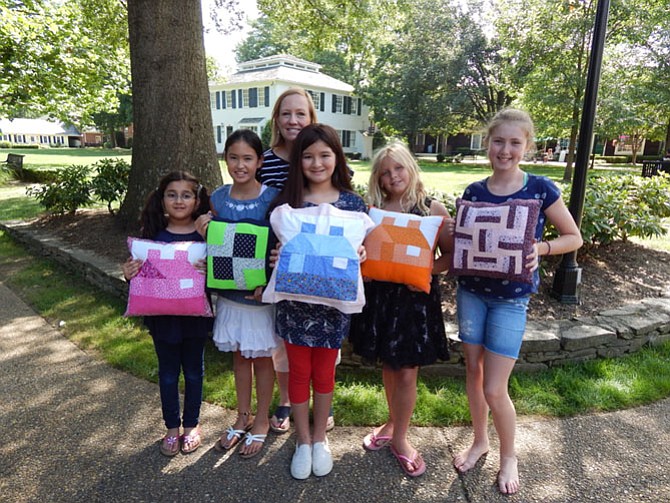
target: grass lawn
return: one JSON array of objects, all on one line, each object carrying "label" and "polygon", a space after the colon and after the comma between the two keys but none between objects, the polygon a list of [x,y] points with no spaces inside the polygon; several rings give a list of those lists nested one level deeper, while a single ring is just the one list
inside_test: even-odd
[{"label": "grass lawn", "polygon": [[[0,273],[6,284],[50,322],[60,324],[64,334],[81,348],[93,352],[113,366],[148,380],[157,382],[157,364],[150,337],[138,319],[123,318],[125,306],[122,301],[96,289],[52,262],[32,257],[0,231]],[[510,386],[511,394],[519,413],[548,416],[564,416],[596,411],[614,410],[651,402],[670,395],[670,367],[666,364],[670,354],[670,342],[655,348],[645,348],[631,356],[566,365],[536,374],[513,374]],[[334,401],[338,425],[366,425],[379,424],[385,420],[386,408],[380,371],[347,371],[339,369]],[[454,425],[468,423],[469,415],[463,378],[421,377],[413,423],[417,425]],[[236,408],[236,403],[231,354],[219,352],[212,344],[208,344],[206,351],[205,400],[230,408]]]},{"label": "grass lawn", "polygon": [[[97,290],[52,262],[31,256],[0,231],[0,275],[5,283],[40,314],[52,322],[65,322],[61,329],[67,337],[85,350],[93,352],[113,366],[148,380],[157,381],[157,364],[150,337],[139,320],[123,318],[125,304],[118,299]],[[509,390],[519,413],[552,416],[565,416],[595,411],[612,410],[648,403],[670,395],[670,342],[655,348],[644,348],[634,355],[616,359],[605,359],[559,367],[536,374],[513,374]],[[387,413],[380,371],[342,371],[338,371],[334,403],[338,425],[370,425],[383,423]],[[463,378],[420,377],[413,425],[453,425],[468,423],[469,415]],[[236,406],[231,354],[218,352],[210,343],[206,350],[206,370],[204,394],[206,400],[230,408]],[[489,171],[487,166],[467,163],[443,165],[422,161],[423,179],[428,187],[452,194],[461,192],[468,183],[486,177]],[[0,184],[0,220],[29,218],[41,212],[39,206],[25,195],[25,185]],[[528,165],[531,171],[559,181],[563,174],[563,168],[543,165]],[[370,168],[369,163],[353,161],[356,184],[367,184]],[[77,157],[73,159],[98,159],[101,155]],[[65,165],[72,162],[73,156],[64,155]]]},{"label": "grass lawn", "polygon": [[24,155],[24,167],[36,169],[52,169],[67,166],[73,164],[87,165],[92,164],[103,158],[121,158],[129,162],[132,156],[131,150],[123,149],[105,149],[88,147],[90,148],[58,148],[36,149],[0,149],[0,160],[4,161],[9,153]]}]

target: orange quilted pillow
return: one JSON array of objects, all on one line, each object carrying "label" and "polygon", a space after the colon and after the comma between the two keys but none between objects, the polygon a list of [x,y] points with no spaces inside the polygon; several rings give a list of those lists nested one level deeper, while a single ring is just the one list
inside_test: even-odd
[{"label": "orange quilted pillow", "polygon": [[430,292],[431,275],[434,259],[435,249],[444,218],[440,216],[420,216],[382,210],[372,207],[368,214],[376,225],[369,233],[364,242],[367,258],[361,265],[361,272],[363,276],[376,280],[411,285],[427,293]]}]

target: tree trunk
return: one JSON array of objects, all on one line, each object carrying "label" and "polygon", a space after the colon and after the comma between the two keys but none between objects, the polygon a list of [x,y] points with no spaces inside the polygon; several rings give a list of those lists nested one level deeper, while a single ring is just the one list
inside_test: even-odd
[{"label": "tree trunk", "polygon": [[217,160],[212,126],[208,85],[206,72],[200,0],[128,0],[128,15],[132,81],[134,135],[132,164],[127,195],[119,211],[119,217],[126,227],[136,226],[147,195],[155,187],[162,176],[173,170],[191,171],[209,191],[222,183],[221,171]]}]

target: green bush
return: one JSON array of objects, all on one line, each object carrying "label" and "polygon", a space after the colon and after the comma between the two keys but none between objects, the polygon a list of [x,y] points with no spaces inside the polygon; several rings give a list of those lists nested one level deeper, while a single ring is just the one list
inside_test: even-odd
[{"label": "green bush", "polygon": [[[662,219],[670,216],[670,177],[666,174],[647,178],[631,174],[590,177],[586,192],[581,227],[582,236],[586,245],[591,246],[609,243],[616,240],[626,241],[628,237],[633,236],[644,238],[663,236],[668,232],[663,225]],[[556,229],[549,225],[545,233],[547,239],[556,236]],[[564,201],[570,201],[570,186],[564,188]]]},{"label": "green bush", "polygon": [[17,174],[19,181],[29,183],[38,183],[42,184],[56,182],[58,179],[60,170],[44,170],[24,167],[19,174]]},{"label": "green bush", "polygon": [[37,144],[12,144],[11,148],[14,149],[38,149],[41,147]]},{"label": "green bush", "polygon": [[91,188],[94,194],[102,201],[107,203],[108,211],[113,214],[112,204],[117,201],[121,201],[126,193],[131,166],[123,160],[118,158],[114,159],[105,158],[93,164],[96,173],[91,182]]},{"label": "green bush", "polygon": [[12,143],[8,141],[4,140],[2,141],[0,141],[0,148],[8,149],[12,147]]},{"label": "green bush", "polygon": [[437,162],[439,163],[443,163],[445,160],[445,155],[442,153],[438,153],[436,157]]},{"label": "green bush", "polygon": [[35,197],[42,206],[48,211],[58,214],[62,214],[66,213],[74,214],[78,208],[90,205],[92,201],[90,196],[91,192],[91,187],[88,179],[90,167],[82,165],[71,165],[58,173],[57,181],[49,184],[29,187],[26,192],[30,197]]}]

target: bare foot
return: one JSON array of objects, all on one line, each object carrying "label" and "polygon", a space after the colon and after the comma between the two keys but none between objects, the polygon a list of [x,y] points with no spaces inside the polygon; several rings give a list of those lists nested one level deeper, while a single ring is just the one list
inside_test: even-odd
[{"label": "bare foot", "polygon": [[501,457],[500,471],[498,472],[497,479],[498,488],[502,494],[514,494],[518,492],[520,486],[518,473],[517,458],[512,456],[512,457]]},{"label": "bare foot", "polygon": [[488,443],[484,444],[473,444],[469,448],[462,451],[454,457],[453,462],[454,467],[461,473],[465,473],[474,467],[482,456],[486,455],[489,448]]}]

